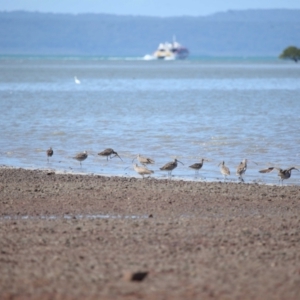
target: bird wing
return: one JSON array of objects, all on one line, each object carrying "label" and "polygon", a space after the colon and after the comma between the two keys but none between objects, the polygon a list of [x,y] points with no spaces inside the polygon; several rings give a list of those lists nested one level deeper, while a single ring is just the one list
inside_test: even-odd
[{"label": "bird wing", "polygon": [[259,170],[260,173],[269,173],[273,171],[274,169],[274,167],[270,167],[266,169]]},{"label": "bird wing", "polygon": [[228,167],[224,166],[224,168],[223,169],[226,174],[230,175],[230,171]]},{"label": "bird wing", "polygon": [[150,164],[154,164],[155,162],[155,161],[149,158],[147,158],[147,163]]},{"label": "bird wing", "polygon": [[104,150],[101,152],[97,154],[100,155],[107,156],[111,154],[112,154],[113,150],[114,149],[108,148]]},{"label": "bird wing", "polygon": [[86,154],[84,153],[79,153],[74,157],[72,158],[77,159],[82,159],[86,157]]},{"label": "bird wing", "polygon": [[134,168],[137,173],[146,174],[151,174],[155,172],[152,170],[147,169],[146,167],[140,166],[135,165]]},{"label": "bird wing", "polygon": [[193,163],[195,164],[188,166],[191,168],[200,168],[200,166],[201,168],[200,163]]},{"label": "bird wing", "polygon": [[244,163],[242,161],[239,166],[237,168],[236,172],[237,174],[242,172],[245,171],[246,167]]},{"label": "bird wing", "polygon": [[173,166],[174,166],[174,162],[170,162],[164,165],[164,166],[159,169],[161,170],[167,170]]},{"label": "bird wing", "polygon": [[152,170],[146,169],[148,168],[143,167],[142,169],[145,174],[151,174],[155,172]]}]

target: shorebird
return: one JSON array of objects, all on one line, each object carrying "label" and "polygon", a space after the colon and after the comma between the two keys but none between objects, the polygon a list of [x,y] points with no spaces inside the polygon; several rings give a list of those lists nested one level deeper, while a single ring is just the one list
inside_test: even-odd
[{"label": "shorebird", "polygon": [[150,170],[143,166],[138,166],[138,164],[134,164],[134,170],[144,178],[144,175],[149,175],[149,178],[151,174],[155,172],[152,170]]},{"label": "shorebird", "polygon": [[221,164],[220,171],[221,173],[224,177],[224,182],[226,178],[229,174],[230,176],[230,171],[228,167],[224,165],[226,164],[225,163],[223,160],[223,162],[218,165],[220,166]]},{"label": "shorebird", "polygon": [[291,171],[294,170],[300,171],[297,168],[293,167],[290,168],[285,170],[279,168],[273,167],[268,167],[270,168],[260,170],[259,172],[262,173],[269,173],[273,171],[274,169],[278,170],[278,176],[280,177],[279,181],[281,181],[281,185],[283,185],[283,180],[289,179],[291,176]]},{"label": "shorebird", "polygon": [[76,84],[81,84],[80,80],[75,76],[74,75],[74,80]]},{"label": "shorebird", "polygon": [[52,147],[50,147],[46,152],[47,156],[47,160],[49,163],[49,158],[52,157],[53,153],[54,154]]},{"label": "shorebird", "polygon": [[[115,152],[112,148],[108,148],[104,150],[101,152],[97,154],[101,156],[106,156],[107,158],[108,161],[108,157],[112,158],[116,156],[117,156],[123,161],[120,156],[119,156],[117,152]],[[111,156],[114,155],[113,157]]]},{"label": "shorebird", "polygon": [[240,177],[238,178],[242,181],[240,182],[244,182],[243,175],[243,173],[244,175],[247,169],[247,161],[249,160],[245,159],[238,165],[238,166],[236,170],[236,175]]},{"label": "shorebird", "polygon": [[173,162],[170,162],[166,164],[162,167],[159,169],[163,171],[168,171],[168,176],[171,177],[172,170],[176,168],[177,166],[177,162],[180,162],[183,166],[184,164],[175,158]]},{"label": "shorebird", "polygon": [[138,161],[145,166],[147,164],[154,164],[155,162],[153,159],[141,156],[139,153],[136,158],[134,158],[132,162],[137,158]]},{"label": "shorebird", "polygon": [[85,160],[88,156],[88,155],[87,151],[82,152],[78,153],[75,157],[72,157],[80,162],[80,166],[81,164],[82,166],[81,161]]},{"label": "shorebird", "polygon": [[195,170],[195,177],[199,172],[199,171],[203,166],[203,162],[206,161],[208,161],[203,158],[202,157],[201,162],[197,163],[195,163],[192,165],[188,167],[191,168]]}]

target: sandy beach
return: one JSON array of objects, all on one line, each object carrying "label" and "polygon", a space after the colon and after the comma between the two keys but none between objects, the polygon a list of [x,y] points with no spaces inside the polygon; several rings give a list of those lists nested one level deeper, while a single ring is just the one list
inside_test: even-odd
[{"label": "sandy beach", "polygon": [[159,179],[143,179],[120,177],[106,177],[95,175],[56,174],[51,171],[13,169],[2,167],[0,171],[0,299],[7,299],[300,299],[300,186],[278,186],[221,182],[205,182]]}]

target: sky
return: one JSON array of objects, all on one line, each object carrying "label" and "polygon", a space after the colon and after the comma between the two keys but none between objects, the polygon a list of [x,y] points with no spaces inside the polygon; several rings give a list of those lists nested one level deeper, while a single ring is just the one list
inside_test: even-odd
[{"label": "sky", "polygon": [[230,10],[261,9],[274,9],[278,8],[295,9],[300,9],[300,0],[207,0],[133,0],[0,0],[0,11],[9,11],[20,10],[59,13],[70,13],[74,14],[85,13],[104,13],[122,15],[130,15],[153,16],[163,17],[178,16],[203,16],[212,14],[218,12],[222,12]]}]

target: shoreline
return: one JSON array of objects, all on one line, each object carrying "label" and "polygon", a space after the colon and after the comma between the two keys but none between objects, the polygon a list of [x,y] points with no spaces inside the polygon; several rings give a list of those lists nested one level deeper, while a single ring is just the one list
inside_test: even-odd
[{"label": "shoreline", "polygon": [[[237,179],[227,178],[224,182],[224,178],[218,178],[218,177],[214,179],[203,177],[199,174],[197,178],[196,175],[193,179],[186,177],[181,177],[173,175],[170,180],[167,175],[159,176],[155,176],[155,173],[148,177],[144,177],[145,180],[153,179],[158,180],[165,180],[180,181],[193,182],[222,183],[245,184],[264,185],[268,186],[300,186],[300,180],[298,184],[293,180],[291,184],[289,179],[285,180],[282,185],[280,183],[278,175],[274,175],[278,177],[277,183],[271,182],[262,181],[261,179],[249,181],[242,182]],[[140,175],[134,174],[135,175],[123,174],[116,174],[89,172],[82,172],[71,170],[58,169],[52,168],[30,167],[20,167],[1,164],[0,169],[20,169],[32,171],[51,172],[58,175],[73,175],[92,176],[115,177],[121,178],[125,178],[144,179]]]},{"label": "shoreline", "polygon": [[[0,299],[146,299],[150,300],[159,299],[297,299],[300,292],[300,259],[299,255],[300,237],[300,186],[274,186],[254,184],[238,184],[226,182],[190,182],[182,180],[140,179],[129,177],[108,177],[97,175],[59,174],[38,170],[0,168],[0,239],[1,243],[0,262]],[[140,282],[133,279],[138,272],[146,274]],[[111,217],[88,218],[97,214]],[[125,216],[145,216],[142,218],[131,218]]]}]

